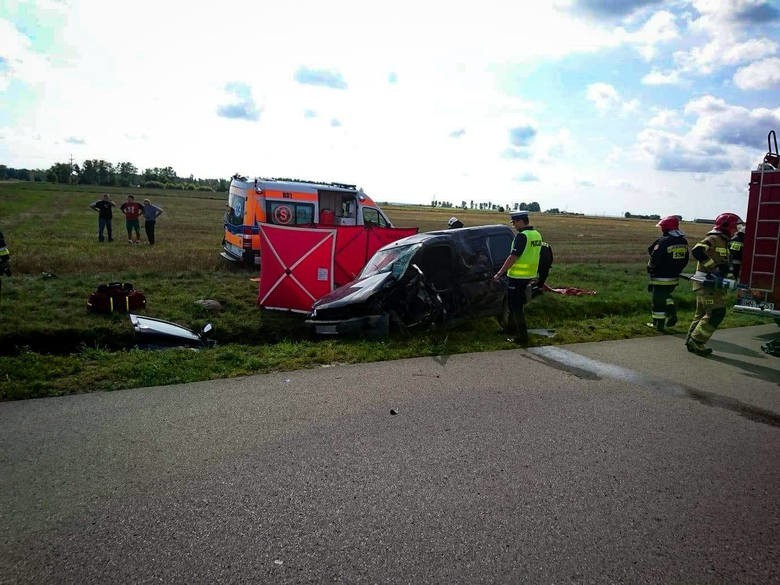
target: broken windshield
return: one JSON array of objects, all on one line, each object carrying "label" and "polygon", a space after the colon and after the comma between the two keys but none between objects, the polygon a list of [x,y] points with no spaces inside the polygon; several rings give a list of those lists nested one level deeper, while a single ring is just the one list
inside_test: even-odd
[{"label": "broken windshield", "polygon": [[363,279],[378,274],[390,272],[398,279],[406,270],[411,259],[422,244],[418,243],[405,246],[392,247],[375,253],[360,273],[358,279]]}]

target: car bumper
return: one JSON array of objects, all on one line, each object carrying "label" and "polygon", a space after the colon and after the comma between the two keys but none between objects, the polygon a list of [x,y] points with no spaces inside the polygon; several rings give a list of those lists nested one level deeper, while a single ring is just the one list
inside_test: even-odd
[{"label": "car bumper", "polygon": [[333,335],[343,335],[358,334],[365,335],[386,336],[389,331],[389,316],[386,314],[377,314],[337,320],[330,320],[308,319],[304,322],[313,327],[315,334],[324,336]]}]

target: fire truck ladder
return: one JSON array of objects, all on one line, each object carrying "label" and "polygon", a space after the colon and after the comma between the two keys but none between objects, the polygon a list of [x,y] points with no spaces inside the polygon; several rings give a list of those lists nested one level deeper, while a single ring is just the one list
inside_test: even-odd
[{"label": "fire truck ladder", "polygon": [[[780,189],[780,169],[774,168],[780,159],[774,129],[768,133],[768,152],[764,159],[764,164],[760,165],[760,179],[756,212],[756,234],[753,254],[751,258],[750,271],[750,282],[754,281],[754,276],[767,277],[767,287],[758,289],[770,295],[776,288],[778,258],[780,254],[780,199],[769,195],[770,188]],[[775,248],[774,253],[755,253],[759,241],[766,241],[774,243]],[[757,259],[761,258],[771,259],[771,271],[756,271],[754,267]],[[763,251],[770,251],[771,243]],[[774,153],[772,149],[772,139],[774,139]]]}]

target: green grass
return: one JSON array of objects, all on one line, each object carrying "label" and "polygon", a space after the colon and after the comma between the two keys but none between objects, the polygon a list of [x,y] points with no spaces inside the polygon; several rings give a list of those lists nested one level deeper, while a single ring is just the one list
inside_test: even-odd
[{"label": "green grass", "polygon": [[[491,319],[463,321],[441,330],[417,331],[406,337],[395,334],[385,341],[313,339],[301,315],[258,309],[255,273],[234,268],[219,258],[225,194],[139,190],[100,189],[23,183],[0,183],[0,225],[12,254],[12,278],[3,277],[0,304],[0,401],[196,381],[337,363],[351,363],[511,348]],[[535,345],[619,339],[656,334],[643,325],[649,318],[650,295],[646,291],[646,247],[656,236],[655,222],[617,218],[558,217],[534,214],[534,223],[554,246],[556,261],[547,284],[554,287],[571,286],[598,291],[593,297],[547,294],[534,300],[527,308],[529,327],[555,329],[555,338],[531,338]],[[86,312],[86,298],[98,284],[111,281],[131,282],[148,297],[146,315],[172,321],[196,330],[211,321],[218,346],[211,349],[147,351],[133,349],[132,329],[127,315],[99,315]],[[157,225],[158,241],[154,247],[127,245],[122,218],[114,218],[115,242],[99,244],[96,237],[97,214],[87,206],[107,190],[120,203],[130,191],[138,198],[148,197],[166,210]],[[413,206],[389,206],[384,208],[398,226],[419,226],[421,231],[443,228],[451,215],[457,215],[467,226],[505,222],[507,216],[497,213],[444,210]],[[676,292],[682,330],[693,313],[694,297],[685,283]],[[723,327],[764,323],[759,318],[729,313]],[[214,298],[224,307],[220,313],[209,313],[194,301]],[[683,227],[693,239],[706,233],[707,225],[687,224]]]}]

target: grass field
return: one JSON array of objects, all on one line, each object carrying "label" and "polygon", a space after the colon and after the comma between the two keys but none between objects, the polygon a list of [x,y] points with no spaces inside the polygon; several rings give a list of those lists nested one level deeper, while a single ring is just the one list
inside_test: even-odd
[{"label": "grass field", "polygon": [[[423,331],[408,339],[393,335],[386,341],[312,339],[300,315],[260,310],[256,305],[257,283],[250,280],[255,274],[229,265],[219,257],[225,194],[136,189],[127,190],[26,183],[0,183],[0,225],[12,255],[12,278],[3,277],[0,304],[0,400],[35,397],[202,380],[341,362],[346,363],[509,348],[490,319],[466,322],[445,330]],[[574,286],[598,291],[595,296],[574,297],[548,294],[537,299],[528,307],[529,327],[555,329],[554,338],[534,338],[534,344],[565,343],[654,335],[644,324],[650,315],[645,270],[648,244],[657,236],[656,222],[632,219],[532,214],[533,223],[555,249],[555,264],[547,284],[553,287]],[[131,282],[146,294],[148,303],[145,314],[196,329],[210,321],[219,346],[196,352],[189,350],[144,351],[133,348],[132,328],[126,315],[87,314],[85,300],[98,284],[111,281]],[[138,201],[148,197],[166,211],[157,223],[157,245],[127,245],[123,217],[117,212],[113,221],[115,242],[97,243],[97,214],[87,206],[107,191],[119,205],[132,192]],[[387,205],[383,207],[397,227],[417,226],[422,231],[445,228],[448,217],[456,214],[466,226],[506,222],[506,214],[412,206]],[[695,299],[685,284],[676,293],[683,328],[692,314]],[[757,318],[729,313],[724,326],[759,324]],[[214,298],[224,307],[220,313],[209,313],[194,301]],[[691,241],[709,230],[705,224],[684,224]]]}]

